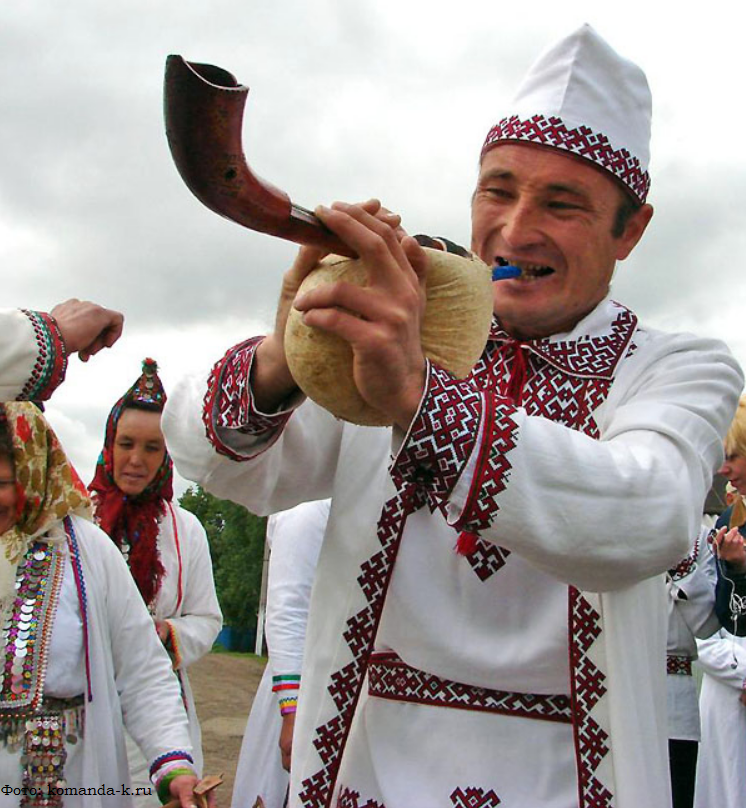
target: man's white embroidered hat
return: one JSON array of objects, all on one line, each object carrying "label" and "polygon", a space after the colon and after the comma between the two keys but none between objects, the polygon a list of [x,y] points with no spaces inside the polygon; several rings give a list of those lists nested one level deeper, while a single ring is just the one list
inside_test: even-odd
[{"label": "man's white embroidered hat", "polygon": [[586,24],[544,52],[531,67],[513,99],[510,114],[502,119],[488,133],[482,153],[503,142],[528,142],[565,151],[592,162],[610,172],[641,202],[645,202],[650,184],[648,171],[652,102],[649,87],[644,73],[637,65],[619,55],[591,26]]}]

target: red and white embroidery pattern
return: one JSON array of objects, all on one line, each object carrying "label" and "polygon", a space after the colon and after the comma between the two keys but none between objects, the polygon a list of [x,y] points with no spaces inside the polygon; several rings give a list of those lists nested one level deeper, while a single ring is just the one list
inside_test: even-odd
[{"label": "red and white embroidery pattern", "polygon": [[483,395],[457,381],[446,371],[428,362],[427,392],[419,412],[413,423],[402,449],[395,462],[396,472],[406,481],[426,487],[435,507],[449,495],[473,449],[483,406]]},{"label": "red and white embroidery pattern", "polygon": [[600,615],[577,589],[569,587],[570,607],[570,655],[572,707],[576,745],[579,797],[579,808],[612,808],[612,795],[599,780],[596,774],[598,767],[609,751],[608,734],[597,722],[591,714],[599,700],[606,692],[605,676],[598,668],[589,656],[589,650],[600,634]]},{"label": "red and white embroidery pattern", "polygon": [[324,725],[316,728],[313,743],[322,762],[322,768],[303,782],[300,798],[305,808],[325,808],[330,804],[345,742],[362,687],[370,653],[383,609],[386,593],[407,516],[426,503],[422,494],[401,481],[397,488],[400,493],[386,503],[379,520],[377,532],[382,548],[362,565],[358,581],[367,601],[367,606],[348,620],[344,637],[354,658],[353,661],[333,674],[328,689],[337,710],[336,715]]},{"label": "red and white embroidery pattern", "polygon": [[682,559],[677,566],[669,570],[668,574],[673,581],[678,581],[688,576],[696,567],[700,549],[700,541],[699,536],[695,540],[693,547],[689,555]]},{"label": "red and white embroidery pattern", "polygon": [[359,792],[343,787],[340,791],[337,802],[337,808],[385,808],[384,804],[371,799],[364,802],[360,802],[360,796]]},{"label": "red and white embroidery pattern", "polygon": [[510,551],[478,537],[476,544],[476,549],[466,557],[474,572],[481,581],[486,581],[501,569],[505,565],[506,561],[510,554]]},{"label": "red and white embroidery pattern", "polygon": [[526,141],[562,150],[591,161],[611,173],[627,186],[641,203],[645,202],[650,186],[650,177],[648,172],[642,169],[639,159],[631,154],[626,148],[614,149],[605,134],[593,132],[588,126],[580,126],[574,129],[568,128],[560,117],[537,114],[524,120],[514,115],[503,119],[490,130],[483,146],[482,153],[496,143],[503,141]]},{"label": "red and white embroidery pattern", "polygon": [[[251,459],[255,455],[243,455],[235,452],[221,440],[218,429],[230,429],[253,435],[259,435],[274,432],[276,437],[292,413],[287,412],[264,417],[254,409],[249,389],[249,378],[254,354],[263,337],[250,339],[231,348],[212,369],[203,403],[203,421],[208,439],[217,452],[239,462]],[[262,446],[262,451],[271,445],[271,441]]]},{"label": "red and white embroidery pattern", "polygon": [[454,808],[494,808],[500,805],[501,801],[492,788],[486,793],[484,789],[476,787],[468,787],[464,789],[458,787],[450,796]]},{"label": "red and white embroidery pattern", "polygon": [[484,712],[490,712],[565,723],[572,723],[569,697],[506,692],[468,685],[460,682],[444,679],[409,666],[394,654],[372,654],[368,668],[369,683],[368,691],[371,696],[398,701]]},{"label": "red and white embroidery pattern", "polygon": [[[565,342],[546,339],[522,343],[523,349],[529,353],[525,385],[521,392],[521,404],[528,415],[543,417],[594,437],[598,437],[598,429],[592,414],[606,397],[617,365],[628,350],[638,319],[626,308],[619,306],[617,316],[611,325],[608,334]],[[506,487],[510,468],[506,454],[518,439],[516,424],[511,430],[499,418],[506,408],[501,397],[507,389],[515,356],[514,340],[495,324],[484,354],[475,367],[470,378],[482,389],[495,391],[498,397],[492,399],[484,414],[485,430],[490,422],[490,409],[494,410],[493,440],[486,442],[490,449],[489,456],[478,460],[472,486],[472,491],[457,528],[477,533],[489,526],[497,513],[496,496]]]}]

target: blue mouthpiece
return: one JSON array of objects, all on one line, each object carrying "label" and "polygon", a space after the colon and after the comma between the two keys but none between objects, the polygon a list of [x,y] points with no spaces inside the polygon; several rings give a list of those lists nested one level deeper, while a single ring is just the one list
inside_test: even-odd
[{"label": "blue mouthpiece", "polygon": [[512,265],[497,265],[492,268],[492,282],[510,278],[515,278],[521,276],[521,270],[519,267]]}]

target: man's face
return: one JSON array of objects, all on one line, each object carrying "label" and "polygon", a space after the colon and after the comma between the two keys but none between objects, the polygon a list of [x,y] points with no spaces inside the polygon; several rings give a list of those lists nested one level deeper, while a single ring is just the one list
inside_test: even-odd
[{"label": "man's face", "polygon": [[555,151],[519,144],[504,144],[493,148],[484,156],[472,205],[472,250],[491,266],[503,260],[524,270],[520,278],[497,281],[493,284],[494,310],[505,330],[519,338],[535,338],[568,331],[607,294],[616,261],[626,257],[640,238],[652,214],[652,208],[647,205],[632,215],[622,235],[616,238],[612,233],[615,217],[624,192],[598,169]]}]

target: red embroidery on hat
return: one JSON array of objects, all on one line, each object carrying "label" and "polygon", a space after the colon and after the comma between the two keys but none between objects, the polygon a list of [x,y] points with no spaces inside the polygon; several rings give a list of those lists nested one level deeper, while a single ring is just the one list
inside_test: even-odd
[{"label": "red embroidery on hat", "polygon": [[481,153],[500,141],[526,141],[564,150],[593,162],[611,173],[624,183],[640,202],[644,203],[650,187],[650,177],[648,172],[642,169],[639,159],[624,148],[614,149],[605,134],[593,132],[588,126],[581,126],[575,129],[569,129],[558,116],[548,117],[538,114],[526,120],[521,119],[516,115],[504,118],[489,131]]}]

